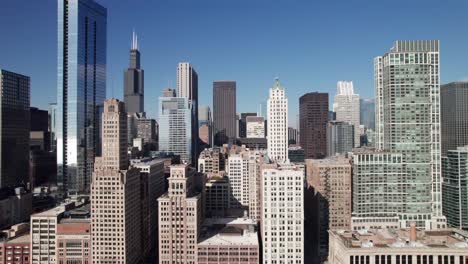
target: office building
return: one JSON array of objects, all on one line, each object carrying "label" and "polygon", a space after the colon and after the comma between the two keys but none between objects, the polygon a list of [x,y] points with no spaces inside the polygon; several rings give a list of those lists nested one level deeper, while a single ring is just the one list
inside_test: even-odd
[{"label": "office building", "polygon": [[299,133],[298,129],[296,129],[292,127],[288,127],[288,144],[290,145],[299,144]]},{"label": "office building", "polygon": [[238,138],[246,138],[247,136],[247,118],[250,117],[257,117],[257,113],[250,113],[246,112],[248,113],[240,113],[240,117],[238,125]]},{"label": "office building", "polygon": [[325,158],[327,154],[327,134],[326,130],[329,110],[328,93],[312,92],[314,93],[307,93],[300,97],[299,102],[300,124],[300,129],[301,133],[300,138],[300,145],[305,150],[305,159],[316,159]]},{"label": "office building", "polygon": [[228,156],[219,149],[221,148],[211,148],[209,149],[204,149],[200,154],[198,161],[198,171],[204,173],[208,173],[219,174],[220,172],[225,170],[225,162],[227,157]]},{"label": "office building", "polygon": [[420,263],[431,263],[440,264],[447,263],[462,264],[467,262],[468,255],[466,239],[468,238],[468,234],[460,230],[449,229],[443,230],[428,231],[412,229],[399,229],[393,230],[379,229],[381,230],[347,231],[330,231],[330,253],[328,259],[328,263],[333,264],[354,264],[359,263],[363,264]]},{"label": "office building", "polygon": [[163,97],[176,97],[176,93],[175,89],[169,88],[164,88],[162,94],[163,92]]},{"label": "office building", "polygon": [[275,82],[273,86],[269,91],[269,97],[267,102],[267,106],[268,126],[267,124],[268,154],[269,158],[273,161],[280,162],[284,162],[288,161],[288,100],[286,96],[284,88],[281,85],[279,79],[275,79]]},{"label": "office building", "polygon": [[208,173],[208,179],[205,185],[205,215],[208,217],[223,217],[227,216],[230,207],[231,199],[231,187],[228,178],[223,175],[225,173],[220,173],[220,175]]},{"label": "office building", "polygon": [[200,236],[197,248],[198,250],[198,255],[197,264],[223,263],[230,264],[258,264],[260,260],[260,248],[258,238],[258,234],[255,230],[256,222],[248,218],[214,218],[210,219],[206,219],[202,227],[203,231]]},{"label": "office building", "polygon": [[52,151],[56,151],[56,139],[57,141],[56,135],[57,123],[56,125],[57,115],[57,103],[51,103],[50,102],[48,111],[49,117],[49,130],[51,138],[50,143],[51,141],[51,149]]},{"label": "office building", "polygon": [[89,194],[89,189],[95,156],[99,155],[101,146],[100,139],[100,116],[106,94],[106,57],[107,35],[107,10],[96,2],[92,0],[73,0],[71,1],[58,1],[58,18],[57,94],[56,132],[57,142],[57,184],[62,194],[73,193],[84,193]]},{"label": "office building", "polygon": [[303,163],[305,160],[305,152],[300,146],[296,145],[290,145],[288,148],[288,154],[290,162],[297,163]]},{"label": "office building", "polygon": [[212,144],[212,116],[210,108],[207,106],[199,106],[198,108],[199,112],[198,113],[199,137],[202,142],[203,143],[209,146],[213,145]]},{"label": "office building", "polygon": [[137,122],[137,138],[139,138],[143,139],[145,145],[151,150],[156,150],[157,146],[157,137],[158,125],[155,119],[145,118],[140,118],[136,120]]},{"label": "office building", "polygon": [[451,227],[468,230],[468,146],[463,147],[459,147],[455,150],[448,150],[446,156],[442,158],[442,175],[443,181],[442,185],[443,207],[443,214],[447,219],[447,224]]},{"label": "office building", "polygon": [[[92,263],[136,263],[141,260],[143,254],[141,240],[141,220],[142,216],[140,194],[140,170],[129,166],[127,154],[127,123],[124,103],[116,99],[109,99],[104,102],[104,112],[102,116],[102,127],[103,157],[97,157],[91,187],[91,206],[92,216],[91,220],[92,234]],[[102,224],[112,222],[112,225]],[[116,241],[110,245],[109,241]]]},{"label": "office building", "polygon": [[227,176],[230,184],[231,190],[231,195],[230,208],[248,209],[249,203],[249,176],[248,161],[249,151],[242,151],[237,154],[230,154],[227,160],[226,169]]},{"label": "office building", "polygon": [[353,125],[354,129],[354,146],[359,148],[360,144],[360,135],[359,131],[360,119],[360,102],[359,95],[354,93],[353,81],[339,81],[337,84],[337,93],[334,98],[333,110],[336,114],[336,121],[340,121],[349,123]]},{"label": "office building", "polygon": [[198,137],[199,139],[198,130],[198,75],[193,67],[190,63],[186,62],[182,62],[178,64],[177,73],[177,88],[178,90],[177,97],[187,98],[192,110],[191,113],[191,124],[190,122],[191,130],[191,154],[192,160],[188,163],[195,163],[199,153],[198,146]]},{"label": "office building", "polygon": [[29,224],[23,223],[10,226],[12,227],[8,229],[3,231],[0,235],[0,264],[31,264],[30,253],[30,247],[31,237],[29,231]]},{"label": "office building", "polygon": [[138,44],[138,39],[137,35],[133,32],[131,49],[130,50],[130,62],[128,67],[124,74],[124,100],[127,113],[144,113],[144,71],[141,67],[140,62],[140,52]]},{"label": "office building", "polygon": [[31,189],[38,186],[49,185],[56,185],[57,168],[56,157],[56,153],[42,150],[31,150],[29,157],[29,181],[31,185]]},{"label": "office building", "polygon": [[57,263],[91,263],[91,230],[90,207],[88,203],[86,205],[64,212],[63,217],[60,218],[57,223],[56,238]]},{"label": "office building", "polygon": [[233,142],[237,136],[236,113],[236,81],[213,81],[213,129],[214,145],[221,146],[226,143]]},{"label": "office building", "polygon": [[354,147],[354,142],[355,138],[354,136],[355,130],[353,125],[347,122],[332,121],[327,123],[327,156],[332,156],[336,154],[344,154],[350,152]]},{"label": "office building", "polygon": [[175,165],[170,167],[169,187],[168,192],[158,199],[159,213],[159,264],[182,263],[197,263],[197,243],[203,218],[202,207],[203,207],[201,194],[196,187],[196,177],[203,177],[200,175],[196,175],[194,170],[190,169],[187,165]]},{"label": "office building", "polygon": [[261,170],[262,166],[269,163],[266,149],[262,150],[250,150],[249,161],[248,159],[249,187],[249,209],[248,214],[249,218],[259,223],[263,214],[262,213],[262,200],[263,190],[261,185],[262,179],[262,175]]},{"label": "office building", "polygon": [[191,164],[194,162],[195,156],[193,156],[193,143],[192,136],[196,136],[192,132],[192,118],[194,109],[192,104],[189,99],[182,97],[159,97],[159,152],[172,153],[180,156],[181,162]]},{"label": "office building", "polygon": [[265,136],[265,124],[264,119],[263,117],[251,116],[247,116],[245,120],[246,124],[245,123],[246,129],[246,138],[264,138]]},{"label": "office building", "polygon": [[30,119],[30,77],[0,69],[0,88],[2,92],[1,97],[1,120],[0,124],[1,128],[1,146],[0,155],[1,160],[0,177],[0,188],[9,187],[15,187],[19,185],[28,183],[29,163]]},{"label": "office building", "polygon": [[22,187],[18,187],[14,188],[2,188],[0,191],[0,229],[9,227],[15,224],[23,222],[28,220],[32,212],[32,193],[27,191]]},{"label": "office building", "polygon": [[164,194],[165,190],[164,159],[154,159],[152,160],[147,160],[132,162],[132,166],[140,170],[140,178],[142,189],[140,193],[141,201],[141,211],[142,215],[141,222],[141,242],[144,250],[143,255],[147,258],[145,261],[149,259],[154,259],[158,252],[158,206],[157,199]]},{"label": "office building", "polygon": [[[400,193],[397,198],[393,197],[386,197],[383,201],[391,207],[395,202],[387,199],[402,199],[395,208],[388,208],[387,213],[396,212],[402,224],[416,221],[418,227],[433,228],[444,225],[445,219],[442,215],[441,182],[440,106],[439,101],[440,88],[439,79],[440,70],[439,51],[439,40],[420,40],[418,41],[396,41],[390,51],[382,56],[375,59],[376,129],[376,148],[401,154],[401,161],[405,167],[406,177],[397,177],[394,182],[400,186]],[[428,80],[423,82],[419,80]]]},{"label": "office building", "polygon": [[238,138],[236,141],[236,145],[239,146],[244,146],[247,148],[254,150],[267,150],[268,144],[267,145],[268,140],[265,138]]},{"label": "office building", "polygon": [[368,129],[375,130],[375,99],[367,99],[361,98],[360,101],[360,125],[364,125],[365,129]]},{"label": "office building", "polygon": [[440,105],[441,135],[442,155],[445,156],[448,150],[455,150],[460,147],[468,145],[468,106],[466,103],[468,99],[468,82],[453,82],[441,86],[440,91]]},{"label": "office building", "polygon": [[262,202],[261,234],[263,250],[263,264],[284,262],[297,263],[305,263],[304,258],[304,206],[303,202],[304,198],[304,168],[290,164],[279,165],[277,164],[271,164],[262,166],[261,175],[261,189],[263,189]]}]

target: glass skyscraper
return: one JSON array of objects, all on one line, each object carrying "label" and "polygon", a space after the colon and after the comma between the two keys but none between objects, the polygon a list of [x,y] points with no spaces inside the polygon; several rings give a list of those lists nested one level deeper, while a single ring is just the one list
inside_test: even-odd
[{"label": "glass skyscraper", "polygon": [[57,105],[56,128],[57,144],[58,186],[63,194],[72,193],[89,193],[89,189],[95,156],[99,155],[100,143],[100,116],[106,92],[106,43],[107,9],[91,0],[58,0],[58,32]]}]

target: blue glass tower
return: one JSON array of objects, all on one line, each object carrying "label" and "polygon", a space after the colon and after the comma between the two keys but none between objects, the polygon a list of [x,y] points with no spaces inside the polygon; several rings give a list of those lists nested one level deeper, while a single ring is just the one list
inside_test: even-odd
[{"label": "blue glass tower", "polygon": [[106,92],[106,44],[107,10],[92,0],[58,0],[58,39],[57,84],[58,88],[57,99],[57,119],[56,128],[57,144],[58,186],[64,195],[72,193],[89,193],[90,180],[95,156],[100,154],[100,116]]}]

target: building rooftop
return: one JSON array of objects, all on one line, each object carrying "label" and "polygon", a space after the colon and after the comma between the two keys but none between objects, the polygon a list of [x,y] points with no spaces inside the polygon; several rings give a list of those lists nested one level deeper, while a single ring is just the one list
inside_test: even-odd
[{"label": "building rooftop", "polygon": [[30,234],[29,232],[17,236],[2,242],[13,243],[28,243],[29,245],[30,239]]},{"label": "building rooftop", "polygon": [[243,246],[259,246],[257,231],[254,231],[255,221],[248,218],[207,218],[203,225],[198,245],[201,246]]},{"label": "building rooftop", "polygon": [[464,248],[468,249],[468,232],[456,229],[425,230],[416,230],[416,239],[412,240],[411,237],[411,229],[400,229],[396,230],[392,229],[380,229],[378,230],[343,231],[341,230],[335,231],[331,231],[332,234],[339,238],[346,248],[394,248],[435,248],[439,249],[444,248]]}]

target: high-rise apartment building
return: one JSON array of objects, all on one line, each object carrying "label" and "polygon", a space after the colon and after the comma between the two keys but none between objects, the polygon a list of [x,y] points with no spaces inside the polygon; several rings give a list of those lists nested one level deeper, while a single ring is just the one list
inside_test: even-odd
[{"label": "high-rise apartment building", "polygon": [[56,125],[57,147],[57,174],[58,186],[63,194],[72,193],[89,193],[89,189],[95,156],[99,154],[100,148],[100,117],[104,100],[106,96],[106,75],[107,9],[92,0],[70,0],[66,1],[58,1],[58,24],[57,91],[57,121]]},{"label": "high-rise apartment building", "polygon": [[144,112],[144,71],[140,65],[140,53],[138,43],[138,39],[137,35],[133,31],[132,43],[130,51],[130,61],[129,68],[125,71],[124,76],[124,100],[126,108],[128,113],[140,113]]},{"label": "high-rise apartment building", "polygon": [[269,97],[267,103],[267,115],[268,121],[267,125],[268,155],[272,161],[280,162],[284,162],[288,161],[288,100],[285,93],[285,89],[281,85],[279,79],[275,79],[273,86],[269,91]]},{"label": "high-rise apartment building", "polygon": [[193,264],[197,263],[197,244],[201,225],[203,220],[202,203],[202,198],[200,193],[196,189],[195,177],[203,177],[199,175],[196,175],[194,170],[190,169],[187,165],[174,165],[170,167],[169,187],[168,192],[158,199],[159,211],[159,263],[163,264],[182,263]]},{"label": "high-rise apartment building", "polygon": [[186,62],[182,62],[178,64],[177,73],[177,97],[187,98],[192,110],[191,115],[191,136],[190,138],[191,142],[191,155],[194,160],[190,161],[195,163],[199,152],[198,149],[198,141],[199,137],[198,132],[198,105],[199,101],[198,96],[198,74],[190,63]]},{"label": "high-rise apartment building", "polygon": [[354,146],[359,148],[360,144],[360,134],[359,130],[360,120],[360,102],[359,95],[354,93],[353,82],[351,81],[339,81],[337,84],[337,93],[334,98],[333,110],[336,114],[336,121],[340,121],[347,122],[353,125],[354,129]]},{"label": "high-rise apartment building", "polygon": [[188,98],[180,97],[159,97],[159,152],[172,153],[180,156],[181,161],[185,163],[191,164],[194,162],[195,156],[193,156],[193,149],[194,149],[192,137],[195,136],[192,132],[192,121],[194,106]]},{"label": "high-rise apartment building", "polygon": [[249,218],[257,222],[261,222],[262,212],[262,198],[263,190],[261,185],[262,179],[261,169],[263,165],[268,164],[269,161],[267,155],[266,150],[251,150],[250,153],[248,162],[249,184],[249,196],[248,200],[249,204],[249,210],[248,212]]},{"label": "high-rise apartment building", "polygon": [[361,98],[360,101],[360,123],[362,126],[363,124],[366,129],[370,129],[375,130],[375,99],[367,99]]},{"label": "high-rise apartment building", "polygon": [[246,138],[264,138],[265,136],[265,125],[264,118],[262,117],[253,116],[249,116],[247,117],[246,118]]},{"label": "high-rise apartment building", "polygon": [[347,122],[332,121],[327,123],[327,155],[332,156],[336,154],[344,154],[351,151],[354,147],[354,142],[355,138],[354,136],[355,130],[353,125]]},{"label": "high-rise apartment building", "polygon": [[0,70],[1,108],[0,106],[1,116],[0,122],[1,130],[1,142],[0,157],[1,161],[0,166],[0,188],[9,187],[15,187],[19,184],[28,184],[29,164],[30,124],[30,77],[1,69]]},{"label": "high-rise apartment building", "polygon": [[327,134],[326,130],[329,110],[328,93],[322,93],[314,92],[302,95],[299,100],[300,124],[300,145],[305,150],[305,159],[318,159],[326,157],[327,153]]},{"label": "high-rise apartment building", "polygon": [[238,126],[238,137],[241,138],[246,138],[247,136],[247,118],[250,117],[256,117],[257,115],[257,113],[240,113],[240,118]]},{"label": "high-rise apartment building", "polygon": [[233,142],[237,136],[236,115],[236,81],[213,81],[213,129],[214,145],[221,146],[226,143]]},{"label": "high-rise apartment building", "polygon": [[466,102],[468,102],[468,82],[453,82],[441,86],[440,93],[440,103],[441,135],[442,155],[446,155],[448,150],[455,150],[460,147],[468,145],[468,106]]},{"label": "high-rise apartment building", "polygon": [[468,146],[463,147],[459,147],[455,150],[448,150],[446,156],[442,158],[442,170],[443,182],[442,186],[443,206],[443,213],[447,218],[447,224],[452,227],[461,229],[468,230]]},{"label": "high-rise apartment building", "polygon": [[263,253],[263,264],[282,263],[304,263],[304,206],[303,202],[304,198],[304,168],[290,164],[271,164],[262,166],[261,175],[261,189],[263,189],[262,202],[262,216],[261,221]]},{"label": "high-rise apartment building", "polygon": [[[92,215],[91,219],[92,235],[92,263],[137,263],[142,260],[141,221],[142,216],[140,194],[140,170],[128,166],[127,147],[127,123],[124,103],[114,99],[104,101],[104,112],[102,116],[102,127],[103,157],[97,157],[91,187],[91,209]],[[112,225],[107,224],[112,222]]]},{"label": "high-rise apartment building", "polygon": [[226,169],[227,177],[228,177],[231,189],[231,195],[230,208],[240,208],[247,209],[249,205],[249,161],[249,151],[241,151],[241,153],[235,154],[230,154],[227,160]]},{"label": "high-rise apartment building", "polygon": [[[397,196],[403,198],[401,207],[386,211],[389,215],[392,211],[397,214],[402,223],[408,223],[414,221],[426,228],[436,228],[441,225],[444,220],[442,214],[441,181],[440,104],[440,83],[439,40],[421,40],[419,41],[397,41],[388,53],[375,59],[376,128],[376,144],[377,148],[392,152],[401,154],[401,161],[405,167],[406,177],[399,177],[395,179],[400,188],[401,195]],[[389,205],[393,205],[389,196],[383,201]]]}]

